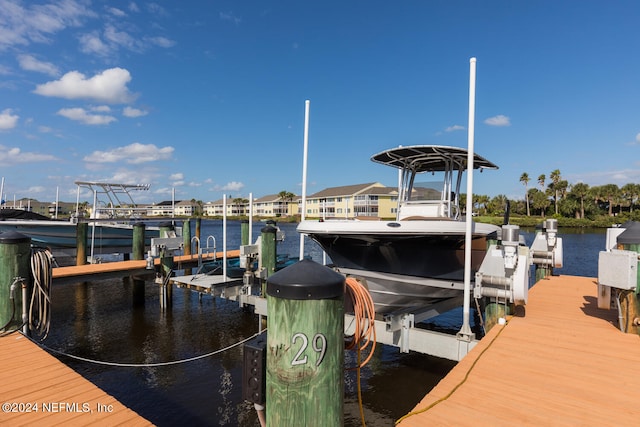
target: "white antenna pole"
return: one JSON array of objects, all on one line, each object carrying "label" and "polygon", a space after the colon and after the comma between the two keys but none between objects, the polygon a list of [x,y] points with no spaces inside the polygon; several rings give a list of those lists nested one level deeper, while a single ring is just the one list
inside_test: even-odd
[{"label": "white antenna pole", "polygon": [[0,208],[3,208],[4,202],[4,185],[5,179],[6,178],[2,177],[0,187]]},{"label": "white antenna pole", "polygon": [[253,197],[252,193],[249,193],[249,224],[248,237],[248,241],[249,245],[251,245],[253,241],[252,232],[253,223],[252,225],[253,218]]},{"label": "white antenna pole", "polygon": [[58,213],[59,199],[59,187],[56,187],[56,194],[55,211],[55,219],[59,218],[58,217]]},{"label": "white antenna pole", "polygon": [[459,336],[470,342],[473,337],[469,321],[470,315],[471,267],[472,241],[473,222],[472,221],[473,195],[474,146],[475,100],[476,59],[476,58],[474,56],[470,61],[469,105],[468,132],[467,178],[466,217],[465,244],[465,261],[464,284],[463,323]]},{"label": "white antenna pole", "polygon": [[224,282],[228,281],[227,280],[227,195],[223,193],[223,274]]},{"label": "white antenna pole", "polygon": [[[306,194],[307,172],[308,143],[309,117],[310,101],[306,99],[305,104],[304,135],[303,164],[302,187],[302,204],[301,221],[305,221],[306,205]],[[302,260],[304,256],[304,234],[300,233],[300,246],[299,259]]]},{"label": "white antenna pole", "polygon": [[80,185],[77,185],[76,204],[76,211],[75,213],[76,219],[79,218],[79,207],[80,189]]}]

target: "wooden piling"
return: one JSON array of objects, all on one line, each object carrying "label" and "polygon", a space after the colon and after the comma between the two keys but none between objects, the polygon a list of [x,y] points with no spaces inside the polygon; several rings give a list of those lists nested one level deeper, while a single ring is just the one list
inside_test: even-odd
[{"label": "wooden piling", "polygon": [[249,221],[247,220],[242,220],[241,223],[241,245],[248,245],[250,244],[249,239]]},{"label": "wooden piling", "polygon": [[[276,272],[275,271],[277,260],[277,243],[276,239],[277,229],[271,225],[267,225],[261,229],[261,252],[260,265],[264,272],[264,278],[267,279]],[[265,295],[265,283],[263,280],[262,289],[262,294]]]},{"label": "wooden piling", "polygon": [[267,303],[269,307],[267,345],[266,402],[267,425],[283,427],[292,426],[340,426],[344,424],[344,369],[343,365],[344,355],[344,277],[329,268],[308,260],[303,260],[272,275],[267,281]]},{"label": "wooden piling", "polygon": [[190,219],[186,219],[183,223],[182,229],[183,243],[184,251],[184,255],[191,255],[192,251],[191,250],[191,236]]},{"label": "wooden piling", "polygon": [[78,222],[76,225],[76,265],[83,265],[87,264],[87,241],[88,227],[88,223],[84,222]]},{"label": "wooden piling", "polygon": [[145,225],[143,222],[139,222],[133,225],[133,246],[132,248],[133,260],[140,260],[145,259]]},{"label": "wooden piling", "polygon": [[[22,317],[23,299],[22,290],[23,282],[27,285],[27,289],[30,290],[31,279],[30,278],[30,260],[31,250],[30,248],[31,238],[15,231],[9,231],[0,234],[0,331],[6,331],[18,329],[22,323]],[[27,298],[31,293],[27,292]],[[15,289],[11,290],[12,284]]]}]

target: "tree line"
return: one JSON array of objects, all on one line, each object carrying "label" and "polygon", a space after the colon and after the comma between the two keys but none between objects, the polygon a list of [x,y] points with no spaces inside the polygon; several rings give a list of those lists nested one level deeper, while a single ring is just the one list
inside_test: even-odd
[{"label": "tree line", "polygon": [[481,195],[474,195],[474,207],[480,215],[499,215],[504,212],[508,200],[512,214],[526,216],[569,218],[580,220],[596,220],[603,217],[616,217],[616,222],[621,222],[625,220],[640,220],[640,184],[628,183],[621,187],[615,184],[608,184],[592,187],[584,183],[569,184],[567,180],[562,179],[560,169],[554,169],[548,177],[542,173],[534,183],[528,173],[524,172],[520,177],[519,182],[523,184],[525,189],[523,199],[515,200],[509,200],[505,195],[499,195],[492,198]]}]

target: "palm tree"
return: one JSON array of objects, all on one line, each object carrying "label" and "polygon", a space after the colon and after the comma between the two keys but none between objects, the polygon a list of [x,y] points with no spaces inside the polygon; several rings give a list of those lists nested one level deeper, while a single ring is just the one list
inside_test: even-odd
[{"label": "palm tree", "polygon": [[538,182],[543,192],[544,190],[546,177],[544,174],[540,174],[538,178]]},{"label": "palm tree", "polygon": [[580,200],[580,218],[585,219],[584,200],[588,195],[589,193],[589,188],[588,184],[582,183],[578,183],[573,185],[570,192],[575,198]]},{"label": "palm tree", "polygon": [[613,205],[618,199],[620,195],[620,191],[619,187],[615,184],[607,184],[600,187],[600,194],[608,203],[608,215],[613,217]]},{"label": "palm tree", "polygon": [[640,186],[637,184],[629,183],[624,185],[621,189],[622,193],[622,196],[629,204],[630,213],[632,213],[634,204],[636,201],[640,192]]},{"label": "palm tree", "polygon": [[293,201],[293,199],[297,196],[293,193],[289,192],[285,190],[278,192],[278,195],[281,200],[284,204],[285,205],[284,210],[285,215],[289,213],[289,211],[288,207],[289,203]]},{"label": "palm tree", "polygon": [[530,210],[528,192],[528,182],[531,180],[526,172],[521,175],[519,181],[523,183],[525,187],[525,194],[526,208],[527,216],[530,216]]},{"label": "palm tree", "polygon": [[549,200],[545,192],[536,189],[532,189],[532,203],[534,208],[540,210],[541,217],[545,218],[546,209],[549,205]]},{"label": "palm tree", "polygon": [[554,192],[554,196],[555,214],[558,214],[558,204],[559,190],[558,185],[561,179],[561,173],[559,169],[557,169],[552,171],[550,175],[550,179],[552,180],[552,184],[550,186]]}]

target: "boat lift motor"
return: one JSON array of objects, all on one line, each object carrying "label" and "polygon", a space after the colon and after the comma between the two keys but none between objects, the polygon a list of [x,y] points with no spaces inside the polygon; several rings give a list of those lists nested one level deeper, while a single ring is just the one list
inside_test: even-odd
[{"label": "boat lift motor", "polygon": [[519,227],[515,225],[503,225],[501,232],[501,242],[490,246],[482,263],[475,276],[474,298],[479,299],[483,297],[487,297],[493,300],[500,300],[519,305],[525,305],[527,301],[529,282],[529,274],[531,262],[530,250],[520,242]]},{"label": "boat lift motor", "polygon": [[563,266],[563,251],[562,238],[557,237],[558,228],[556,219],[546,219],[542,225],[542,232],[536,234],[531,249],[534,264],[547,267],[560,268]]},{"label": "boat lift motor", "polygon": [[174,236],[170,237],[158,238],[152,238],[150,248],[147,255],[146,262],[147,262],[146,269],[154,269],[154,259],[165,257],[174,256],[176,251],[182,251],[184,243],[182,236]]}]

